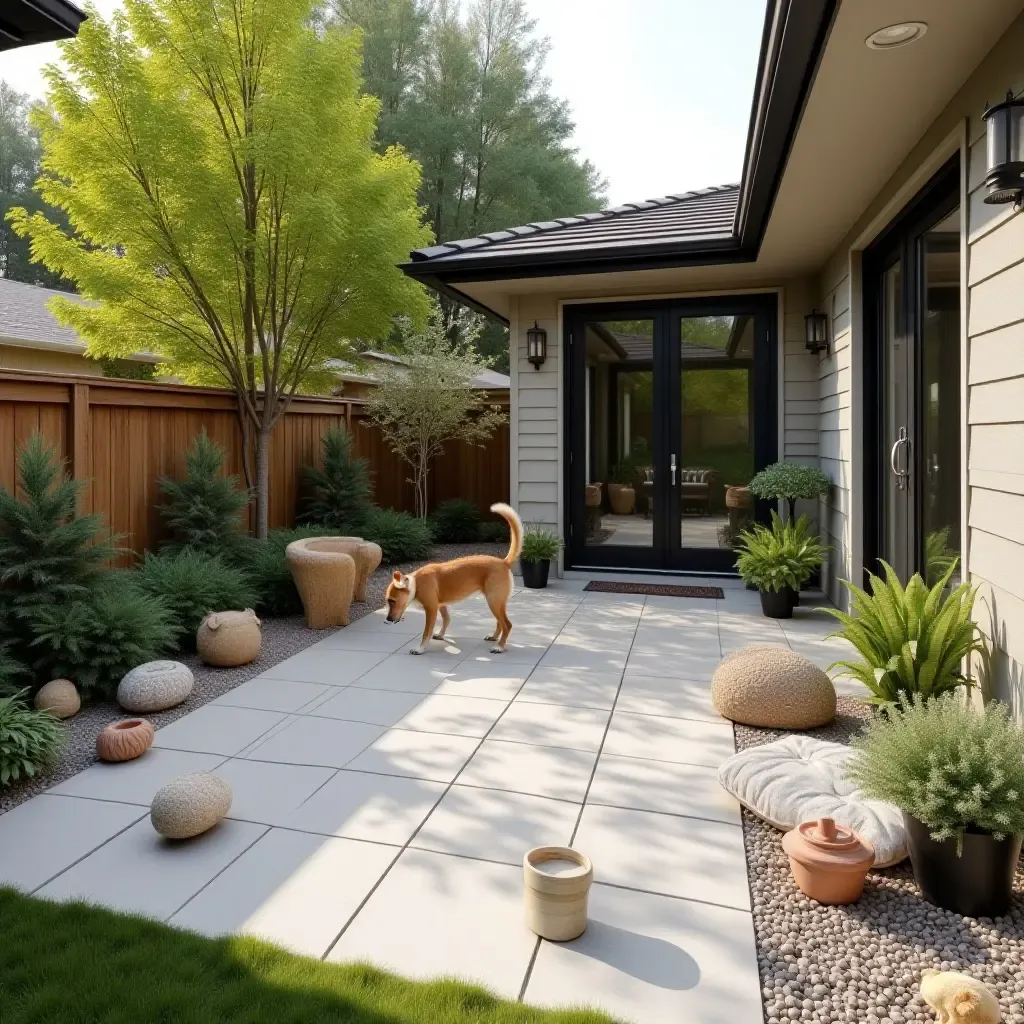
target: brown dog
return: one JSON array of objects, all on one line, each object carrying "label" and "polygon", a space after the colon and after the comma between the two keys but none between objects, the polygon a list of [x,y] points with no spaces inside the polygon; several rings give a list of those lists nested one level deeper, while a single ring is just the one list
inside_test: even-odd
[{"label": "brown dog", "polygon": [[[491,510],[506,519],[510,527],[511,539],[509,551],[504,559],[486,555],[467,556],[443,563],[431,563],[410,574],[395,572],[386,592],[387,622],[399,622],[410,604],[414,599],[424,608],[426,622],[419,647],[410,650],[411,654],[423,654],[427,649],[430,638],[445,640],[450,623],[449,606],[478,592],[483,593],[496,620],[496,630],[485,639],[497,642],[491,653],[504,653],[512,625],[507,615],[506,606],[513,589],[512,565],[519,555],[522,547],[523,529],[520,518],[510,506],[500,503],[491,506]],[[442,621],[441,630],[435,634],[434,629],[438,613]]]}]

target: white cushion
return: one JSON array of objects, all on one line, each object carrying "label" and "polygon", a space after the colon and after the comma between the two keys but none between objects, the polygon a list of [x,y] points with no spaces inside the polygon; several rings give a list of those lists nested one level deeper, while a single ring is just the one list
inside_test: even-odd
[{"label": "white cushion", "polygon": [[907,854],[905,833],[901,811],[891,804],[865,798],[859,789],[845,778],[845,769],[854,752],[850,747],[799,735],[792,735],[765,745],[749,748],[732,755],[719,769],[719,783],[751,812],[781,830],[788,831],[800,823],[826,816],[852,829],[874,847],[877,867],[885,867],[901,861]]}]

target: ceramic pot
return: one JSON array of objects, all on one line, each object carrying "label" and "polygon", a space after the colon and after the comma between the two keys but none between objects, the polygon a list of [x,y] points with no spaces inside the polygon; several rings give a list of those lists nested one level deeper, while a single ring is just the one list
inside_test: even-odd
[{"label": "ceramic pot", "polygon": [[589,858],[575,850],[564,847],[540,847],[528,851],[524,858],[524,892],[528,925],[536,934],[551,941],[567,941],[577,938],[586,929],[588,896],[593,879],[593,868]]},{"label": "ceramic pot", "polygon": [[803,823],[783,836],[783,848],[789,857],[794,879],[804,894],[822,904],[848,904],[856,901],[862,893],[867,872],[874,863],[875,855],[872,846],[850,829],[827,817]]},{"label": "ceramic pot", "polygon": [[795,593],[791,588],[786,587],[776,591],[759,591],[763,614],[767,617],[779,619],[785,619],[792,618],[793,609],[795,602]]},{"label": "ceramic pot", "polygon": [[550,565],[550,560],[533,561],[521,558],[520,563],[524,586],[531,589],[541,589],[547,587]]},{"label": "ceramic pot", "polygon": [[595,483],[585,485],[585,506],[588,508],[599,508],[601,504],[601,485]]},{"label": "ceramic pot", "polygon": [[135,718],[109,724],[98,734],[96,742],[97,754],[101,760],[109,762],[120,762],[134,759],[145,753],[152,744],[154,737],[154,728],[147,720]]},{"label": "ceramic pot", "polygon": [[608,484],[608,491],[609,501],[612,513],[624,516],[631,515],[635,507],[635,491],[631,486],[618,484]]},{"label": "ceramic pot", "polygon": [[963,836],[961,856],[957,855],[956,839],[937,841],[931,838],[929,827],[904,811],[909,854],[915,879],[925,899],[938,906],[968,917],[995,917],[1007,914],[1011,904],[1014,876],[1022,844],[1020,834],[998,841],[989,832],[969,831]]},{"label": "ceramic pot", "polygon": [[725,504],[727,508],[744,509],[752,508],[754,503],[752,493],[749,487],[745,486],[730,485],[726,487],[725,498]]}]

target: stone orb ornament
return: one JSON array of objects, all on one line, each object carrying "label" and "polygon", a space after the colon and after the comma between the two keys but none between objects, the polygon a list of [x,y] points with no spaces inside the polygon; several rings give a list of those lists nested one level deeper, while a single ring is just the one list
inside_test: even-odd
[{"label": "stone orb ornament", "polygon": [[67,719],[77,714],[81,707],[81,698],[73,682],[67,679],[59,678],[47,682],[37,693],[34,699],[34,706],[37,710],[46,711],[60,719]]},{"label": "stone orb ornament", "polygon": [[836,712],[836,691],[827,674],[808,659],[788,649],[767,645],[757,645],[744,648],[727,656],[714,672],[712,680],[712,701],[716,710],[727,719],[754,727],[798,730],[814,728],[833,722]]},{"label": "stone orb ornament", "polygon": [[259,656],[261,644],[260,620],[251,608],[244,611],[227,611],[210,613],[204,619],[197,632],[196,640],[197,652],[204,663],[216,667],[236,667],[250,663]]},{"label": "stone orb ornament", "polygon": [[110,723],[98,734],[96,742],[97,754],[100,759],[107,762],[121,762],[135,759],[145,753],[153,743],[154,731],[152,724],[146,720],[137,718]]},{"label": "stone orb ornament", "polygon": [[232,792],[230,785],[220,777],[205,772],[182,775],[168,783],[157,792],[151,804],[151,822],[155,830],[165,838],[177,840],[192,838],[206,832],[220,822],[231,808]]},{"label": "stone orb ornament", "polygon": [[194,687],[194,678],[187,666],[176,661],[162,660],[142,664],[128,672],[120,682],[117,693],[117,702],[127,711],[139,714],[153,713],[175,707],[188,697]]}]

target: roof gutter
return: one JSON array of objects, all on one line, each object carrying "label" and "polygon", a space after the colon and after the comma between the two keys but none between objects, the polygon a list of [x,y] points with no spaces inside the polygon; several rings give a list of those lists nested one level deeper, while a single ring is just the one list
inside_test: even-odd
[{"label": "roof gutter", "polygon": [[[0,51],[27,45],[70,38],[76,35],[88,15],[67,0],[5,0],[0,16]],[[39,25],[46,26],[41,31]]]}]

